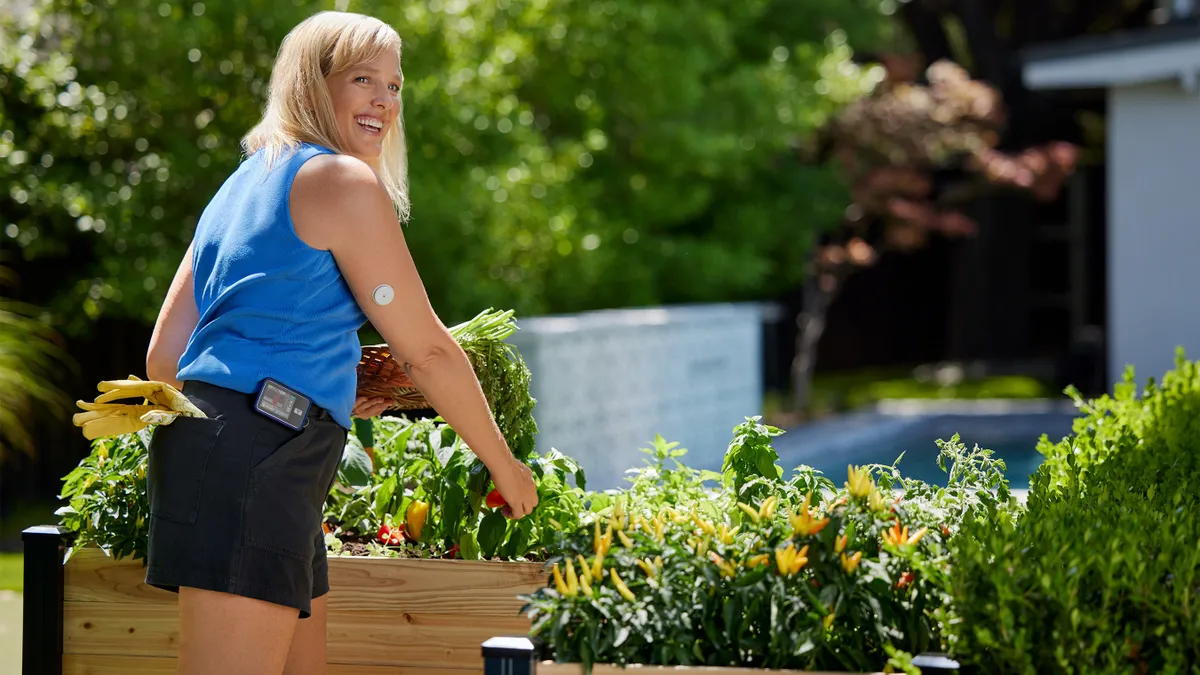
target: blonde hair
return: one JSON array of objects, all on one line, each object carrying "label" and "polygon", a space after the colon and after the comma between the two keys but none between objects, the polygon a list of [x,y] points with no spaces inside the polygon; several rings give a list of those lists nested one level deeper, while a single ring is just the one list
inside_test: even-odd
[{"label": "blonde hair", "polygon": [[[272,166],[282,153],[302,142],[315,143],[345,155],[341,136],[334,116],[332,99],[325,81],[326,77],[375,58],[389,50],[394,50],[398,58],[401,51],[401,39],[394,29],[378,19],[354,13],[326,11],[311,16],[292,29],[282,42],[270,80],[268,102],[261,121],[242,138],[242,147],[248,156],[264,150],[268,166]],[[377,171],[402,220],[407,220],[410,207],[407,182],[407,160],[401,108],[395,123],[385,136]]]}]

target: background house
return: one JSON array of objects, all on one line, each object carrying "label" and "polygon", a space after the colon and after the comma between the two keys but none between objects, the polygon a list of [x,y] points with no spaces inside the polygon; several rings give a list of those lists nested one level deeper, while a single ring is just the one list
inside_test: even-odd
[{"label": "background house", "polygon": [[1200,286],[1200,265],[1196,264],[1200,243],[1200,30],[1189,2],[1181,4],[1176,21],[1168,25],[1062,42],[1028,50],[1023,67],[1024,82],[1032,90],[1073,91],[1102,90],[1107,98],[1107,362],[1110,376],[1118,376],[1126,365],[1133,365],[1140,378],[1159,376],[1171,366],[1173,349],[1180,344],[1194,353],[1200,345],[1200,312],[1196,311],[1195,292]]}]

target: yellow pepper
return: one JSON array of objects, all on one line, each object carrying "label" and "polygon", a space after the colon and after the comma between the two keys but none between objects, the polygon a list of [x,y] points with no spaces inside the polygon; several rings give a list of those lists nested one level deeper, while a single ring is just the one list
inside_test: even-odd
[{"label": "yellow pepper", "polygon": [[828,517],[819,519],[814,518],[810,510],[810,504],[811,494],[804,497],[799,514],[789,514],[788,518],[794,531],[793,536],[809,536],[817,534],[829,523]]},{"label": "yellow pepper", "polygon": [[795,549],[794,544],[790,543],[785,549],[776,549],[775,554],[777,567],[780,573],[786,576],[794,575],[800,571],[808,561],[807,554],[809,548],[807,544],[799,550]]},{"label": "yellow pepper", "polygon": [[604,556],[599,554],[594,560],[592,564],[592,578],[596,583],[600,583],[603,579],[603,564]]},{"label": "yellow pepper", "polygon": [[556,588],[561,595],[568,597],[573,597],[574,594],[570,592],[570,590],[564,580],[557,563],[556,562],[552,570]]},{"label": "yellow pepper", "polygon": [[635,545],[631,538],[622,530],[618,529],[616,533],[622,544],[627,548],[633,549]]},{"label": "yellow pepper", "polygon": [[873,483],[871,484],[868,499],[868,507],[870,511],[877,512],[882,512],[888,510],[888,505],[886,500]]},{"label": "yellow pepper", "polygon": [[571,596],[575,596],[578,592],[579,588],[578,578],[572,562],[569,558],[566,563],[566,582],[567,588]]},{"label": "yellow pepper", "polygon": [[830,613],[823,618],[823,625],[826,630],[830,629],[834,621],[835,617],[835,613]]},{"label": "yellow pepper", "polygon": [[770,558],[768,554],[760,554],[751,557],[746,562],[746,566],[752,569],[762,565],[770,564],[768,563]]},{"label": "yellow pepper", "polygon": [[610,572],[614,585],[620,595],[628,601],[635,601],[636,597],[625,584],[619,576],[616,569],[611,569]]},{"label": "yellow pepper", "polygon": [[415,500],[408,506],[405,519],[405,529],[408,535],[414,540],[420,540],[422,529],[427,517],[430,505],[426,502]]},{"label": "yellow pepper", "polygon": [[926,533],[928,528],[923,527],[910,536],[907,527],[902,528],[900,523],[896,522],[892,528],[883,532],[882,538],[885,543],[898,547],[916,544]]},{"label": "yellow pepper", "polygon": [[846,573],[853,573],[861,561],[862,553],[860,550],[848,556],[843,552],[840,557],[842,567]]},{"label": "yellow pepper", "polygon": [[773,516],[777,502],[777,496],[771,496],[764,500],[760,507],[759,515],[762,520],[770,520]]},{"label": "yellow pepper", "polygon": [[606,555],[612,542],[613,532],[610,524],[602,536],[600,532],[600,523],[598,519],[595,524],[594,541],[594,550],[597,556],[602,557]]},{"label": "yellow pepper", "polygon": [[869,470],[865,467],[860,468],[852,466],[848,468],[848,479],[846,486],[851,496],[855,498],[861,498],[866,497],[869,493],[870,488],[873,484],[870,477]]},{"label": "yellow pepper", "polygon": [[760,522],[760,517],[759,512],[748,505],[738,501],[737,506],[756,524]]},{"label": "yellow pepper", "polygon": [[848,542],[848,535],[844,534],[836,538],[835,545],[835,552],[839,553],[843,552]]},{"label": "yellow pepper", "polygon": [[692,511],[690,516],[694,524],[697,526],[698,530],[697,534],[715,534],[716,531],[713,525],[703,520],[696,511]]},{"label": "yellow pepper", "polygon": [[589,583],[593,580],[591,566],[587,563],[585,558],[581,555],[577,555],[580,567],[580,573],[581,579]]},{"label": "yellow pepper", "polygon": [[737,573],[734,567],[720,556],[714,552],[709,552],[709,557],[718,567],[723,577],[728,578],[732,578]]},{"label": "yellow pepper", "polygon": [[644,560],[637,560],[636,564],[641,568],[648,578],[654,578],[656,574],[656,571],[652,563],[648,562]]}]

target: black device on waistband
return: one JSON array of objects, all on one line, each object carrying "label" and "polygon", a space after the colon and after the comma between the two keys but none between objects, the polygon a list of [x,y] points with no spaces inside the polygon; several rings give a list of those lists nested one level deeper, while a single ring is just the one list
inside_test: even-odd
[{"label": "black device on waistband", "polygon": [[311,404],[310,399],[272,379],[268,378],[263,383],[257,398],[255,406],[256,410],[286,426],[296,430],[303,429],[307,420]]}]

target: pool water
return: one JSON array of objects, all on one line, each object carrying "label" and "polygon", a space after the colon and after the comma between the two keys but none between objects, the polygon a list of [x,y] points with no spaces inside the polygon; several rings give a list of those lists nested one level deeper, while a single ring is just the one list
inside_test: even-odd
[{"label": "pool water", "polygon": [[1023,406],[999,406],[995,409],[965,407],[947,410],[898,408],[855,414],[794,429],[775,439],[773,445],[787,474],[799,464],[807,464],[821,471],[840,485],[845,480],[847,466],[874,463],[891,464],[904,452],[903,458],[898,467],[903,476],[945,486],[948,476],[937,465],[937,439],[949,440],[957,432],[968,449],[975,445],[992,451],[1006,463],[1006,476],[1012,489],[1028,489],[1029,477],[1044,460],[1035,448],[1042,433],[1055,442],[1070,434],[1072,421],[1078,412],[1072,408],[1049,404],[1041,406],[1027,404]]}]

